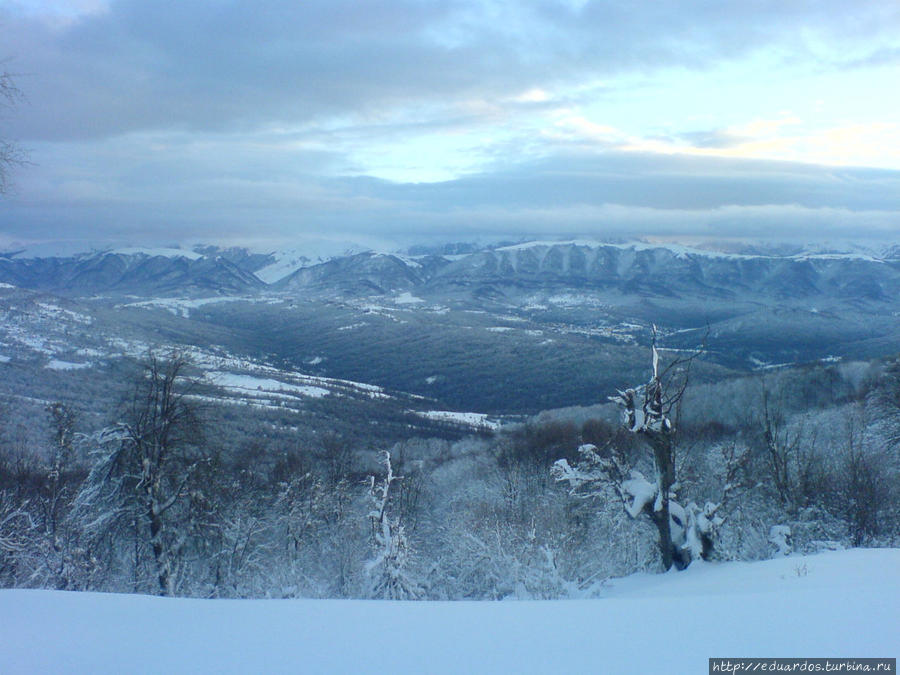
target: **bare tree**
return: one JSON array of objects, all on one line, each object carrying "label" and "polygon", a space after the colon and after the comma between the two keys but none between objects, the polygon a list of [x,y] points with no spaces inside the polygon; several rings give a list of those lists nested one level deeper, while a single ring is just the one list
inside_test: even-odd
[{"label": "bare tree", "polygon": [[75,414],[70,407],[58,402],[49,405],[46,411],[50,414],[53,426],[53,443],[51,447],[50,462],[46,480],[46,494],[44,520],[47,534],[55,538],[62,519],[62,510],[71,498],[66,480],[66,474],[71,471],[75,452],[74,441]]},{"label": "bare tree", "polygon": [[795,515],[802,502],[804,483],[809,481],[808,473],[812,466],[812,460],[807,448],[816,446],[814,435],[810,442],[804,443],[805,432],[803,424],[790,425],[784,412],[785,407],[782,401],[773,401],[768,388],[763,384],[761,417],[758,424],[762,432],[762,443],[764,448],[769,478],[781,505],[789,515]]},{"label": "bare tree", "polygon": [[35,528],[35,524],[31,516],[26,509],[28,503],[18,504],[6,491],[0,493],[0,555],[7,553],[17,553],[23,551],[26,547],[27,533]]},{"label": "bare tree", "polygon": [[[9,170],[11,166],[24,164],[25,156],[21,149],[11,141],[0,138],[0,194],[5,194],[9,188]],[[3,71],[0,75],[0,109],[12,109],[22,98],[22,94],[15,84],[13,77],[9,72]]]},{"label": "bare tree", "polygon": [[105,429],[92,437],[96,460],[76,501],[88,532],[113,537],[120,546],[130,531],[134,539],[134,563],[137,568],[142,553],[149,546],[151,554],[150,560],[158,591],[161,595],[173,595],[176,586],[177,564],[189,524],[171,515],[173,508],[186,501],[187,488],[199,464],[204,461],[201,452],[201,430],[195,408],[185,396],[184,371],[188,364],[183,354],[173,353],[163,360],[151,353],[135,393],[126,421]]},{"label": "bare tree", "polygon": [[892,488],[896,483],[896,463],[891,460],[892,453],[883,447],[867,447],[864,428],[860,419],[848,413],[846,424],[846,435],[838,460],[833,500],[837,502],[837,510],[847,523],[852,545],[856,547],[864,545],[879,535],[889,531],[888,523],[890,507],[892,501]]}]

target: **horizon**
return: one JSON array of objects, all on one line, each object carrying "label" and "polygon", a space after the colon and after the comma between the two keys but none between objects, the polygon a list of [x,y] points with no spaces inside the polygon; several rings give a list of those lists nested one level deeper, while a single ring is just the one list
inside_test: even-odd
[{"label": "horizon", "polygon": [[270,239],[192,240],[181,241],[165,240],[150,242],[123,240],[55,240],[31,242],[0,242],[0,258],[14,259],[79,257],[113,253],[171,256],[179,251],[190,256],[209,255],[208,248],[218,251],[243,250],[252,254],[279,256],[298,255],[322,261],[367,252],[371,253],[417,257],[430,254],[441,255],[439,249],[457,246],[473,247],[472,251],[495,250],[526,245],[559,245],[667,248],[702,254],[744,255],[770,257],[793,257],[799,255],[843,255],[879,258],[893,255],[898,242],[891,238],[862,240],[761,239],[744,237],[718,238],[633,236],[629,237],[512,235],[472,237],[467,239],[435,236],[408,239],[360,237],[329,237],[303,233],[293,238]]}]

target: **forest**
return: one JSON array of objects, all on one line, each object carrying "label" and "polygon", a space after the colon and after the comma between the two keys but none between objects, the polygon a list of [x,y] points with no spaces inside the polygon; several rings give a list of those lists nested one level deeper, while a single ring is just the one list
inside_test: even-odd
[{"label": "forest", "polygon": [[686,568],[695,560],[757,560],[798,552],[900,545],[900,359],[812,364],[720,379],[691,381],[690,366],[700,354],[660,357],[654,345],[647,357],[645,382],[622,381],[620,391],[598,391],[598,405],[547,411],[499,430],[458,439],[411,437],[398,442],[341,434],[341,421],[295,442],[251,431],[235,434],[219,407],[197,396],[190,360],[183,352],[150,353],[132,365],[127,397],[88,420],[65,402],[46,406],[41,417],[24,420],[11,398],[0,413],[0,586],[158,594],[168,596],[254,598],[539,599],[592,596],[608,579],[636,572]]}]

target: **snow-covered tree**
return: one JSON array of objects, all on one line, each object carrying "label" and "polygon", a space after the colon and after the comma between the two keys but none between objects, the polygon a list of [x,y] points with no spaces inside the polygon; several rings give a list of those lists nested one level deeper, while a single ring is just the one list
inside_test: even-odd
[{"label": "snow-covered tree", "polygon": [[644,515],[651,520],[658,532],[658,544],[664,569],[668,570],[673,564],[679,569],[685,569],[693,559],[711,557],[716,528],[724,522],[718,514],[721,503],[706,502],[702,507],[693,502],[683,506],[676,499],[677,489],[674,436],[675,428],[670,416],[680,401],[687,385],[689,368],[697,353],[685,358],[676,359],[661,373],[654,325],[651,347],[652,375],[646,384],[619,392],[608,398],[623,408],[623,425],[630,432],[642,436],[652,456],[653,475],[648,480],[620,448],[611,443],[601,450],[592,444],[585,444],[578,448],[580,458],[574,467],[564,459],[557,460],[551,470],[554,479],[568,483],[573,494],[590,497],[601,496],[612,490],[632,519]]},{"label": "snow-covered tree", "polygon": [[133,563],[136,569],[149,546],[151,567],[157,592],[163,595],[175,594],[178,558],[189,529],[188,513],[175,515],[173,509],[186,501],[189,483],[202,459],[200,451],[200,428],[194,407],[185,397],[183,377],[187,362],[181,354],[173,354],[164,360],[150,353],[143,375],[140,379],[126,421],[104,429],[88,438],[94,463],[75,501],[75,513],[95,548],[102,539],[109,549],[121,548],[122,543],[131,538],[133,545]]},{"label": "snow-covered tree", "polygon": [[41,537],[34,543],[42,562],[33,573],[33,578],[42,585],[51,585],[60,590],[74,588],[77,584],[77,578],[82,570],[78,570],[80,557],[77,545],[78,533],[71,520],[67,518],[82,470],[76,463],[77,446],[75,428],[75,414],[71,408],[57,401],[46,408],[51,420],[52,441],[49,448],[47,464],[40,463],[41,481],[38,492],[34,499]]},{"label": "snow-covered tree", "polygon": [[369,478],[369,494],[372,508],[368,515],[371,523],[375,555],[366,563],[366,571],[370,584],[370,596],[379,598],[402,600],[418,599],[423,596],[423,591],[411,572],[410,565],[411,549],[399,516],[391,517],[390,512],[391,485],[402,478],[393,474],[390,452],[385,451],[381,457],[387,473],[381,483],[376,483],[375,475]]}]

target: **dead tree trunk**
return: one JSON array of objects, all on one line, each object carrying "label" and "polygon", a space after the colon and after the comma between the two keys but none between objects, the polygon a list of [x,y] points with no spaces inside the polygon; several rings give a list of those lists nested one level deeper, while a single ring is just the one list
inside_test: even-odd
[{"label": "dead tree trunk", "polygon": [[[663,568],[668,571],[676,560],[676,551],[672,539],[670,505],[670,492],[675,481],[671,437],[667,434],[654,434],[648,440],[653,449],[655,465],[658,479],[659,498],[659,509],[651,508],[650,515],[658,531],[658,545],[661,553]],[[678,564],[679,570],[685,565]]]},{"label": "dead tree trunk", "polygon": [[685,569],[694,557],[708,557],[712,554],[714,530],[723,520],[715,514],[721,504],[708,503],[702,508],[692,502],[685,508],[673,500],[676,483],[674,429],[670,416],[681,400],[688,382],[689,367],[700,351],[686,358],[675,359],[661,374],[654,326],[651,345],[652,375],[645,385],[620,391],[609,399],[623,407],[623,425],[627,430],[644,438],[652,453],[655,481],[647,480],[615,446],[604,453],[592,445],[583,445],[578,449],[583,458],[574,468],[564,459],[556,461],[550,473],[558,480],[568,482],[574,495],[599,496],[605,486],[612,486],[619,497],[627,514],[634,519],[644,513],[657,528],[658,542],[663,569],[668,570],[674,565],[679,569]]}]

